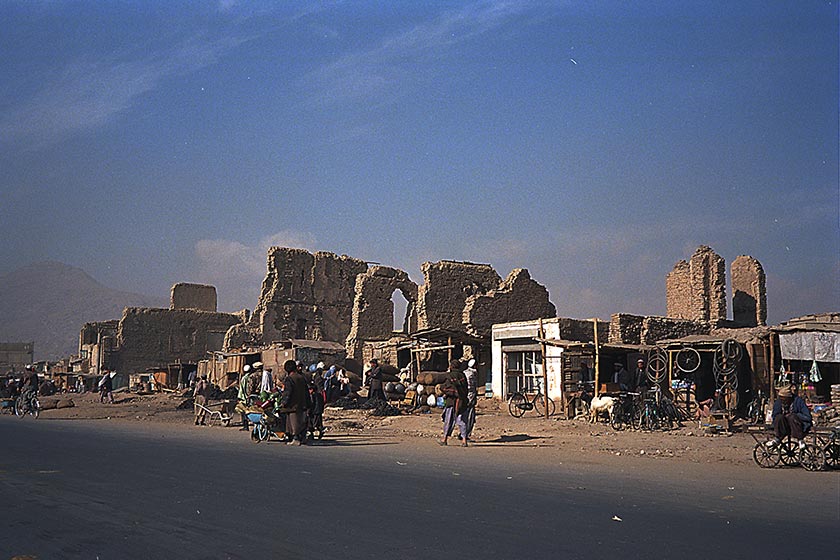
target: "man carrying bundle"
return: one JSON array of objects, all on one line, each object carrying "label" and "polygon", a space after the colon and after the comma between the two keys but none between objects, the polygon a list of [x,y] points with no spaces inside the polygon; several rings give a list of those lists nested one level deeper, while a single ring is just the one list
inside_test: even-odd
[{"label": "man carrying bundle", "polygon": [[458,426],[462,442],[462,446],[466,447],[468,443],[468,431],[463,415],[468,409],[468,387],[466,377],[461,369],[459,360],[453,359],[450,364],[446,379],[441,388],[444,395],[443,428],[443,437],[438,444],[443,446],[448,445],[448,439],[451,435],[455,425]]}]

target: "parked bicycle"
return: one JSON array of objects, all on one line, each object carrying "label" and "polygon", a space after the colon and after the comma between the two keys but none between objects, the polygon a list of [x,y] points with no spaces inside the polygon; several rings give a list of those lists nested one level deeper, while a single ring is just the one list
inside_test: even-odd
[{"label": "parked bicycle", "polygon": [[747,418],[750,424],[757,425],[765,424],[766,418],[766,409],[768,400],[761,389],[759,389],[756,394],[755,398],[749,403],[747,410]]},{"label": "parked bicycle", "polygon": [[641,404],[639,401],[641,394],[637,392],[621,392],[616,398],[617,401],[613,408],[613,412],[610,419],[610,424],[613,429],[620,431],[628,427],[632,428],[638,426],[641,413]]},{"label": "parked bicycle", "polygon": [[635,428],[650,431],[658,430],[661,426],[663,421],[662,416],[657,398],[658,392],[654,390],[644,393],[638,417],[635,424]]},{"label": "parked bicycle", "polygon": [[528,411],[535,410],[539,416],[545,416],[547,405],[548,411],[548,416],[554,415],[556,407],[554,402],[551,398],[547,398],[541,391],[541,384],[537,383],[537,392],[529,399],[526,394],[520,392],[516,392],[512,394],[508,401],[508,408],[509,412],[513,417],[520,418]]}]

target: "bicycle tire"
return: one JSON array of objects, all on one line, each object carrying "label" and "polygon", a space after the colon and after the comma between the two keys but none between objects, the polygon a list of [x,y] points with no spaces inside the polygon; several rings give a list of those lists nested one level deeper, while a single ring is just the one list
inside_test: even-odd
[{"label": "bicycle tire", "polygon": [[517,418],[521,418],[525,413],[525,403],[528,402],[526,396],[518,392],[511,396],[508,402],[508,408],[510,415]]},{"label": "bicycle tire", "polygon": [[623,431],[626,426],[625,415],[626,414],[622,409],[623,404],[619,402],[613,407],[613,411],[610,417],[610,425],[614,430],[619,431]]},{"label": "bicycle tire", "polygon": [[260,424],[255,424],[251,431],[250,438],[253,443],[258,444],[262,442],[260,438],[258,433],[257,428]]},{"label": "bicycle tire", "polygon": [[540,417],[545,417],[545,406],[547,402],[548,414],[549,418],[554,415],[556,411],[556,406],[553,400],[549,398],[545,398],[545,396],[540,394],[536,396],[535,400],[533,401],[534,407],[536,411]]},{"label": "bicycle tire", "polygon": [[685,373],[692,373],[699,368],[701,361],[701,357],[698,351],[693,348],[687,347],[680,350],[679,351],[676,356],[676,364],[679,370]]},{"label": "bicycle tire", "polygon": [[25,415],[25,411],[23,407],[23,402],[22,397],[18,396],[15,400],[14,405],[14,412],[17,417],[21,418]]},{"label": "bicycle tire", "polygon": [[756,443],[756,444],[753,450],[753,458],[755,463],[762,468],[772,468],[777,466],[781,459],[780,451],[777,446],[769,449],[765,443]]},{"label": "bicycle tire", "polygon": [[733,339],[725,339],[721,344],[720,348],[724,356],[737,363],[741,359],[742,355],[742,349],[740,343]]},{"label": "bicycle tire", "polygon": [[717,348],[714,353],[713,365],[713,369],[716,373],[719,372],[726,374],[730,374],[736,371],[737,365],[737,361],[725,355],[721,348]]},{"label": "bicycle tire", "polygon": [[660,384],[665,378],[667,373],[668,363],[667,355],[660,349],[656,349],[649,354],[646,370],[647,379],[654,384]]},{"label": "bicycle tire", "polygon": [[41,409],[39,401],[35,398],[30,402],[29,409],[29,414],[36,419],[39,417]]}]

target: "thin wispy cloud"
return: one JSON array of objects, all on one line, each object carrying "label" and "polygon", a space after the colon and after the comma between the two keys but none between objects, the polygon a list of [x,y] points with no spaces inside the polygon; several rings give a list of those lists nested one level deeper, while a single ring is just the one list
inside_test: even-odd
[{"label": "thin wispy cloud", "polygon": [[156,89],[167,78],[181,74],[192,72],[216,63],[223,54],[248,39],[226,38],[212,41],[194,37],[171,49],[134,56],[116,56],[103,60],[82,59],[69,62],[52,76],[41,79],[43,86],[32,96],[9,106],[0,116],[0,142],[35,147],[47,145],[78,132],[98,128],[109,123],[122,113],[131,109],[142,96]]},{"label": "thin wispy cloud", "polygon": [[469,4],[457,10],[444,13],[430,22],[418,25],[402,33],[386,38],[370,49],[349,53],[309,74],[304,80],[306,86],[312,86],[316,92],[311,101],[322,104],[328,104],[347,101],[389,103],[398,90],[398,85],[413,75],[411,68],[416,62],[437,57],[443,52],[480,35],[493,31],[506,23],[523,10],[526,4],[513,2],[483,2]]}]

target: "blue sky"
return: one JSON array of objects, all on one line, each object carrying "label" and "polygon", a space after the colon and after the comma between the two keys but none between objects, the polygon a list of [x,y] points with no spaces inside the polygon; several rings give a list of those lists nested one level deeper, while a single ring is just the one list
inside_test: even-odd
[{"label": "blue sky", "polygon": [[838,181],[838,3],[822,1],[384,2],[162,2],[6,0],[0,10],[0,274],[43,259],[80,266],[110,287],[163,296],[177,280],[216,283],[221,307],[230,310],[256,305],[268,245],[288,245],[342,253],[404,269],[419,282],[421,262],[448,259],[492,263],[502,276],[521,266],[546,287],[561,316],[606,317],[615,312],[665,314],[665,273],[702,243],[710,245],[729,262],[742,253],[759,258],[768,274],[769,320],[774,323],[799,314],[840,309],[840,189]]}]

